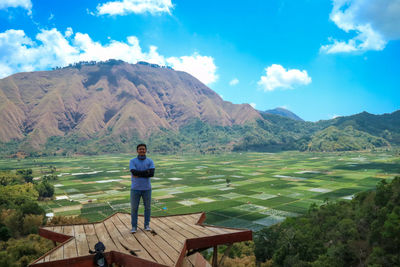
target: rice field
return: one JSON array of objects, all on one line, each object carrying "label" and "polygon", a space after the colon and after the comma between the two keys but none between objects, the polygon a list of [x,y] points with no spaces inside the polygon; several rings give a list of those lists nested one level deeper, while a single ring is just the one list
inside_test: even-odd
[{"label": "rice field", "polygon": [[[288,217],[297,216],[306,212],[311,204],[321,205],[328,200],[351,200],[357,192],[373,189],[381,179],[391,179],[400,173],[400,157],[389,152],[304,153],[298,152],[284,152],[280,153],[235,153],[212,155],[148,155],[156,163],[156,173],[152,180],[152,216],[159,216],[203,211],[207,213],[206,223],[217,225],[245,228],[256,230],[279,222]],[[32,168],[37,179],[52,166],[56,167],[57,180],[52,182],[56,188],[54,200],[40,202],[49,215],[83,216],[92,221],[100,220],[118,211],[130,211],[129,195],[130,187],[129,159],[136,155],[121,155],[84,156],[65,158],[60,157],[17,160],[12,159],[0,160],[0,169]]]}]

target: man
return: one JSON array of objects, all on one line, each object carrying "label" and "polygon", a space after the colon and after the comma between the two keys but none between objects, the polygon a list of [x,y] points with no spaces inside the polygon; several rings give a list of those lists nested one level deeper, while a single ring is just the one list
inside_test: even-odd
[{"label": "man", "polygon": [[151,159],[146,157],[147,147],[145,144],[138,144],[137,147],[137,152],[138,156],[130,160],[129,168],[131,173],[131,194],[130,198],[131,202],[131,218],[132,228],[131,233],[135,233],[137,231],[138,207],[140,202],[140,198],[144,199],[143,200],[144,206],[144,229],[147,231],[151,231],[149,223],[150,223],[151,207],[151,188],[150,177],[154,176],[155,167],[154,163]]}]

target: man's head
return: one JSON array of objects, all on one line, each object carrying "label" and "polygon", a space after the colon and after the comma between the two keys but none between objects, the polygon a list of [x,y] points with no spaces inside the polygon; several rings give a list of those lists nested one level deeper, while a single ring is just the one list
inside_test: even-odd
[{"label": "man's head", "polygon": [[146,144],[138,144],[137,147],[137,152],[139,156],[145,156],[147,151],[147,147]]}]

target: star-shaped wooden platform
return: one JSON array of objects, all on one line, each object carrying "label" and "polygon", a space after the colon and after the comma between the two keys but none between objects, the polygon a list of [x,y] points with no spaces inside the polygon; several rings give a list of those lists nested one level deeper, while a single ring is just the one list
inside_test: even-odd
[{"label": "star-shaped wooden platform", "polygon": [[72,266],[93,266],[93,255],[89,254],[89,249],[93,250],[96,243],[100,241],[104,243],[106,250],[106,256],[108,263],[112,262],[124,266],[197,266],[196,261],[200,262],[202,257],[189,256],[201,250],[219,245],[252,240],[252,230],[203,225],[206,213],[198,213],[158,217],[151,217],[151,225],[152,231],[144,231],[143,224],[143,216],[139,216],[139,224],[138,231],[134,234],[130,233],[131,227],[131,218],[129,213],[116,213],[100,222],[72,225],[66,225],[40,228],[38,234],[61,244],[56,247],[32,263],[31,266]]}]

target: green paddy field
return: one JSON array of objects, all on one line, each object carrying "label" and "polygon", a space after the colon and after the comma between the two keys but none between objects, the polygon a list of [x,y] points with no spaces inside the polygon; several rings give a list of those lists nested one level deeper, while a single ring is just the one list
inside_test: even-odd
[{"label": "green paddy field", "polygon": [[[257,230],[283,220],[287,217],[296,216],[306,212],[312,203],[319,205],[328,200],[350,200],[357,192],[373,189],[381,179],[391,179],[400,174],[400,157],[389,152],[304,153],[298,152],[284,152],[280,153],[234,153],[214,155],[149,155],[156,163],[156,174],[152,181],[152,216],[158,216],[206,211],[207,217],[206,223]],[[37,180],[51,165],[56,167],[58,179],[52,182],[55,187],[55,199],[40,202],[49,215],[80,215],[92,221],[100,220],[118,211],[130,211],[129,197],[130,187],[129,159],[136,155],[118,154],[120,155],[84,156],[68,158],[63,157],[16,160],[0,160],[0,169],[32,168]]]}]

